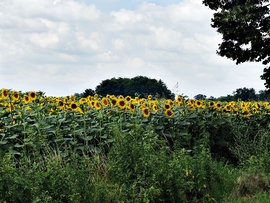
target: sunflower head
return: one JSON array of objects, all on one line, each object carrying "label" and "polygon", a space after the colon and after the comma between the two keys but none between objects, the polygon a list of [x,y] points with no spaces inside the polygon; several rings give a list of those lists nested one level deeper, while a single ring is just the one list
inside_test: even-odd
[{"label": "sunflower head", "polygon": [[31,101],[28,95],[24,95],[24,96],[23,100],[25,104],[27,104]]},{"label": "sunflower head", "polygon": [[96,110],[100,110],[102,106],[101,105],[99,101],[97,100],[96,99],[94,106]]},{"label": "sunflower head", "polygon": [[126,103],[124,99],[118,99],[117,102],[117,106],[121,109],[125,109],[126,105]]},{"label": "sunflower head", "polygon": [[172,118],[174,116],[174,112],[170,109],[167,109],[165,112],[166,117]]},{"label": "sunflower head", "polygon": [[142,112],[144,117],[146,117],[146,118],[150,116],[150,112],[149,108],[145,107],[146,108],[142,108]]},{"label": "sunflower head", "polygon": [[182,99],[181,95],[178,95],[176,99],[175,100],[176,103],[180,105],[181,104],[183,103],[183,99]]},{"label": "sunflower head", "polygon": [[114,108],[117,104],[117,98],[112,98],[110,101],[111,104]]},{"label": "sunflower head", "polygon": [[134,112],[136,108],[135,104],[133,103],[129,103],[129,108],[131,112]]},{"label": "sunflower head", "polygon": [[20,96],[19,92],[18,92],[14,90],[12,92],[12,98],[14,101],[18,101],[20,97]]},{"label": "sunflower head", "polygon": [[167,110],[167,109],[171,109],[171,105],[167,103],[164,104],[164,109]]},{"label": "sunflower head", "polygon": [[79,107],[77,103],[75,102],[71,102],[70,107],[70,109],[74,111],[78,109]]},{"label": "sunflower head", "polygon": [[109,101],[108,101],[107,97],[103,97],[102,100],[102,105],[103,107],[107,107],[109,105]]},{"label": "sunflower head", "polygon": [[152,109],[154,112],[158,112],[158,107],[155,103],[152,107]]},{"label": "sunflower head", "polygon": [[64,108],[65,105],[63,101],[62,100],[58,100],[58,105],[60,109]]},{"label": "sunflower head", "polygon": [[219,101],[215,103],[215,108],[219,110],[222,108],[222,103]]},{"label": "sunflower head", "polygon": [[2,98],[6,99],[7,98],[9,97],[9,90],[4,88],[2,88],[2,93],[1,91]]},{"label": "sunflower head", "polygon": [[28,93],[28,95],[30,99],[31,101],[32,99],[32,101],[36,99],[37,96],[35,91],[32,91]]},{"label": "sunflower head", "polygon": [[195,105],[197,108],[201,108],[203,103],[201,103],[203,102],[199,100],[195,100]]},{"label": "sunflower head", "polygon": [[87,103],[87,99],[85,98],[81,98],[79,101],[80,104],[86,104]]},{"label": "sunflower head", "polygon": [[126,96],[125,99],[128,103],[129,102],[132,100],[131,96]]},{"label": "sunflower head", "polygon": [[226,106],[225,104],[224,111],[229,112],[232,110],[231,106],[227,104]]}]

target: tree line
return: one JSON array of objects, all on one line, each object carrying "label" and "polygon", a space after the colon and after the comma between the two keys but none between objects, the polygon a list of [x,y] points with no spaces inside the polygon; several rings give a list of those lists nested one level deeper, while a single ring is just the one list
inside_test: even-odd
[{"label": "tree line", "polygon": [[225,96],[213,97],[214,96],[207,97],[206,95],[200,94],[194,96],[194,99],[206,99],[216,101],[235,101],[239,100],[244,101],[270,101],[270,94],[265,91],[266,90],[260,90],[257,94],[254,88],[249,88],[243,87],[245,88],[239,88],[232,92],[234,93],[230,94],[229,94]]},{"label": "tree line", "polygon": [[106,96],[108,94],[113,95],[134,96],[145,97],[145,98],[150,94],[159,98],[174,99],[175,95],[175,94],[170,91],[167,87],[165,83],[161,80],[152,79],[144,76],[136,76],[136,77],[129,79],[131,78],[124,78],[118,77],[120,78],[113,78],[104,80],[94,89],[96,90],[90,89],[86,89],[83,93],[74,95],[81,97],[86,97],[89,95],[93,96],[91,95],[97,94],[102,96]]},{"label": "tree line", "polygon": [[[133,78],[113,78],[104,80],[94,89],[96,90],[91,89],[87,89],[82,93],[74,93],[78,97],[83,97],[92,96],[96,94],[103,96],[108,95],[106,94],[120,96],[118,95],[129,96],[138,96],[141,98],[147,98],[148,95],[152,95],[158,98],[174,99],[176,95],[172,91],[168,89],[165,83],[161,80],[152,79],[144,76],[137,76]],[[224,96],[216,97],[216,98],[212,96],[208,97],[203,94],[198,94],[194,96],[194,99],[203,99],[225,101],[234,101],[238,100],[247,101],[270,101],[270,94],[263,90],[260,90],[257,94],[254,88],[249,88],[243,87],[245,88],[239,88],[232,92],[234,93]]]}]

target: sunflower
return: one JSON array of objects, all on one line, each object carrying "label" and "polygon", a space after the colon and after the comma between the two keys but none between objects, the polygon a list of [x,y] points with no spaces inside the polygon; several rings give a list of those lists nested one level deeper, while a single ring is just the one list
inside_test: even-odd
[{"label": "sunflower", "polygon": [[96,110],[100,110],[102,106],[101,105],[99,101],[97,100],[96,99],[94,106]]},{"label": "sunflower", "polygon": [[194,101],[195,100],[191,99],[187,101],[187,106],[189,106],[193,107],[194,105]]},{"label": "sunflower", "polygon": [[107,97],[103,97],[102,100],[102,105],[103,107],[107,107],[109,105],[109,101],[108,101]]},{"label": "sunflower", "polygon": [[133,103],[129,103],[129,108],[131,112],[134,112],[136,108],[135,104]]},{"label": "sunflower", "polygon": [[71,95],[70,98],[71,101],[74,102],[76,101],[76,96],[75,95]]},{"label": "sunflower", "polygon": [[165,111],[165,115],[170,118],[172,118],[174,116],[174,112],[170,109],[168,109]]},{"label": "sunflower", "polygon": [[215,103],[215,108],[219,110],[222,108],[222,103],[219,101]]},{"label": "sunflower", "polygon": [[158,112],[158,107],[155,103],[152,107],[152,109],[154,112]]},{"label": "sunflower", "polygon": [[71,102],[70,107],[70,109],[74,110],[72,111],[78,110],[79,107],[77,103],[75,102]]},{"label": "sunflower", "polygon": [[119,95],[118,98],[118,99],[122,99],[123,101],[124,97],[123,95]]},{"label": "sunflower", "polygon": [[68,97],[64,97],[64,103],[68,103]]},{"label": "sunflower", "polygon": [[63,101],[62,100],[58,100],[58,105],[60,109],[63,109],[65,105]]},{"label": "sunflower", "polygon": [[134,99],[134,100],[138,105],[140,100],[138,96],[137,95]]},{"label": "sunflower", "polygon": [[147,100],[152,100],[152,95],[150,93],[147,98],[149,99]]},{"label": "sunflower", "polygon": [[8,99],[9,93],[8,89],[2,88],[2,98],[6,99],[7,97]]},{"label": "sunflower", "polygon": [[117,98],[112,98],[110,101],[110,102],[113,108],[114,107],[117,105]]},{"label": "sunflower", "polygon": [[170,109],[171,109],[171,105],[167,103],[165,103],[163,107],[165,110]]},{"label": "sunflower", "polygon": [[215,102],[214,101],[210,101],[209,103],[208,101],[208,107],[210,108],[214,108],[215,106]]},{"label": "sunflower", "polygon": [[129,102],[133,99],[129,96],[126,96],[125,99],[125,101]]},{"label": "sunflower", "polygon": [[224,111],[229,112],[233,109],[232,108],[229,104],[225,105],[224,110]]},{"label": "sunflower", "polygon": [[243,116],[245,117],[249,117],[251,115],[250,110],[249,108],[243,108],[242,111]]},{"label": "sunflower", "polygon": [[179,105],[182,104],[183,100],[181,96],[182,95],[178,95],[176,99],[175,98],[175,102]]},{"label": "sunflower", "polygon": [[88,95],[87,98],[88,102],[91,102],[93,99],[94,98],[90,95]]},{"label": "sunflower", "polygon": [[195,105],[197,108],[201,108],[203,106],[203,102],[199,100],[195,100]]},{"label": "sunflower", "polygon": [[117,102],[117,106],[121,109],[125,109],[126,105],[126,103],[124,99],[118,99]]},{"label": "sunflower", "polygon": [[87,99],[85,98],[81,98],[79,101],[80,104],[86,104],[87,103]]},{"label": "sunflower", "polygon": [[94,107],[95,107],[95,104],[96,100],[92,100],[90,103],[91,106]]},{"label": "sunflower", "polygon": [[30,101],[30,99],[28,95],[24,95],[24,96],[23,100],[25,104],[28,104]]},{"label": "sunflower", "polygon": [[146,108],[142,108],[142,112],[144,117],[146,117],[146,118],[150,116],[150,112],[149,108],[145,107]]},{"label": "sunflower", "polygon": [[36,95],[37,96],[35,91],[32,91],[28,93],[28,95],[30,99],[31,101],[32,99],[32,101],[36,99]]},{"label": "sunflower", "polygon": [[19,91],[18,93],[16,90],[13,90],[12,93],[12,98],[14,101],[18,101],[20,97]]}]

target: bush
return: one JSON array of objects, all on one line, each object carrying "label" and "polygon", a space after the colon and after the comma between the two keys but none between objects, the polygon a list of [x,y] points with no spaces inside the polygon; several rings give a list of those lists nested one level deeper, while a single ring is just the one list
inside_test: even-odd
[{"label": "bush", "polygon": [[[109,176],[112,181],[120,186],[120,200],[127,202],[199,202],[203,201],[208,202],[214,202],[222,197],[225,192],[229,193],[233,182],[231,178],[228,178],[230,171],[229,167],[224,167],[223,165],[212,160],[210,153],[207,149],[202,148],[200,153],[195,154],[191,156],[189,152],[184,149],[179,149],[170,151],[165,142],[160,140],[158,135],[149,129],[144,129],[139,126],[135,126],[131,131],[125,132],[116,131],[116,141],[108,156],[108,162],[110,167]],[[231,186],[224,191],[224,184]]]}]

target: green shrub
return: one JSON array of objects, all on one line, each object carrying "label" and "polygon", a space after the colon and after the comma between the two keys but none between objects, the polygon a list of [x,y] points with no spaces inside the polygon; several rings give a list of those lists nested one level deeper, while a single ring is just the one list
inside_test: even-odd
[{"label": "green shrub", "polygon": [[[208,148],[201,147],[201,152],[192,155],[184,149],[178,149],[171,152],[165,142],[160,140],[158,135],[149,129],[144,129],[139,126],[135,126],[129,132],[123,132],[116,130],[115,134],[116,138],[115,143],[108,156],[108,162],[110,167],[109,172],[109,176],[112,181],[120,186],[120,200],[126,202],[214,202],[221,199],[225,193],[229,193],[233,184],[231,178],[228,178],[231,170],[229,167],[225,167],[220,163],[213,161]],[[224,184],[229,184],[229,186],[224,192]]]}]

